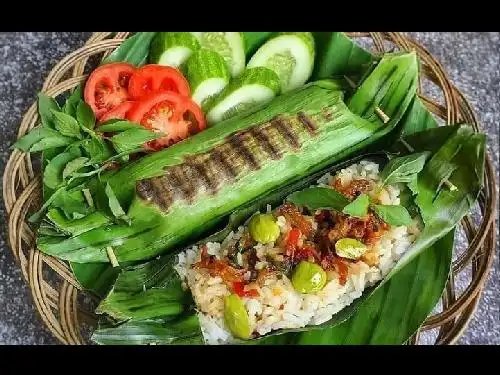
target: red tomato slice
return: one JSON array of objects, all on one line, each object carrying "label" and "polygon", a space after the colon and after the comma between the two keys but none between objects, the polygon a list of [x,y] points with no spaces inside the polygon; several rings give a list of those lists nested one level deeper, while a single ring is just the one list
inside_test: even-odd
[{"label": "red tomato slice", "polygon": [[165,91],[171,91],[187,97],[190,95],[190,91],[189,84],[180,71],[172,67],[153,64],[149,64],[137,69],[130,79],[129,88],[129,93],[133,99],[137,100],[152,92]]},{"label": "red tomato slice", "polygon": [[97,118],[124,102],[130,99],[128,91],[129,82],[130,78],[136,69],[133,65],[126,63],[110,63],[99,67],[91,73],[86,83],[84,91],[84,97],[85,101],[93,110]]},{"label": "red tomato slice", "polygon": [[130,109],[134,106],[135,102],[131,101],[127,101],[120,104],[109,111],[104,113],[99,119],[99,123],[103,123],[110,120],[115,119],[126,119],[127,114]]},{"label": "red tomato slice", "polygon": [[286,255],[292,257],[293,259],[297,246],[298,246],[298,242],[301,235],[301,231],[296,228],[292,228],[288,234],[288,235],[285,252]]},{"label": "red tomato slice", "polygon": [[146,128],[164,132],[166,136],[150,142],[146,145],[155,150],[157,150],[167,147],[203,130],[206,126],[205,118],[199,106],[190,99],[173,92],[166,91],[162,92],[150,93],[134,104],[127,114],[127,119],[133,122],[139,123]]},{"label": "red tomato slice", "polygon": [[244,288],[244,282],[233,282],[232,287],[233,285],[233,290],[238,296],[243,297],[259,297],[260,295],[257,289],[252,289],[245,291]]}]

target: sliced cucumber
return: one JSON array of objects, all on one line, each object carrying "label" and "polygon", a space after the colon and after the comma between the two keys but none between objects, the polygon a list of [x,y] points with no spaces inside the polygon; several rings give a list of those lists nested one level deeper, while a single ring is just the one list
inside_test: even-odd
[{"label": "sliced cucumber", "polygon": [[199,41],[201,47],[212,50],[220,54],[225,60],[230,72],[233,77],[240,75],[243,71],[245,67],[245,58],[244,41],[241,33],[237,32],[191,32]]},{"label": "sliced cucumber", "polygon": [[204,109],[206,103],[210,99],[222,91],[228,84],[231,76],[224,60],[221,55],[214,51],[202,48],[190,56],[185,65],[184,69],[186,77],[190,85],[192,94],[192,99]]},{"label": "sliced cucumber", "polygon": [[294,33],[283,33],[269,40],[260,47],[250,60],[247,67],[252,68],[260,66],[266,67],[272,70],[279,76],[281,84],[281,91],[284,93],[301,86],[308,80],[312,73],[314,65],[315,50],[313,37],[311,33],[307,32],[298,32]]},{"label": "sliced cucumber", "polygon": [[151,44],[150,55],[150,60],[152,63],[175,67],[180,67],[190,56],[193,52],[199,50],[200,46],[198,39],[188,32],[160,32],[153,40]]},{"label": "sliced cucumber", "polygon": [[232,80],[229,84],[218,96],[207,103],[207,122],[211,125],[227,119],[261,103],[270,100],[279,93],[280,85],[279,77],[270,69],[263,67],[258,67],[251,69],[247,69],[238,77]]}]

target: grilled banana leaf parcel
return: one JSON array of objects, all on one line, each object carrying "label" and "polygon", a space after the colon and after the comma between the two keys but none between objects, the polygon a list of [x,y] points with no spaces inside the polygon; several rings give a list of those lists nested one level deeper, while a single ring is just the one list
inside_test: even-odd
[{"label": "grilled banana leaf parcel", "polygon": [[[435,243],[446,244],[441,250],[447,254],[450,249],[449,233],[474,206],[482,185],[484,160],[485,136],[476,133],[468,126],[451,126],[417,133],[404,139],[416,149],[410,153],[402,151],[397,154],[366,155],[307,178],[295,186],[258,201],[233,217],[231,225],[223,231],[181,251],[123,271],[111,291],[98,307],[97,312],[114,321],[114,326],[97,329],[92,339],[99,343],[183,343],[187,340],[196,343],[219,344],[251,342],[265,343],[314,342],[318,339],[313,332],[318,329],[324,334],[351,316],[361,306],[368,306],[370,297],[391,279],[389,293],[403,294],[408,285],[396,282],[400,271],[405,281],[419,268],[409,265],[424,252],[436,252]],[[407,308],[387,295],[384,299],[393,306],[386,318],[403,319]],[[424,280],[415,273],[411,291],[425,288],[432,294],[429,283],[442,287],[444,283]],[[406,340],[415,328],[413,322],[405,333],[394,335]],[[173,329],[187,321],[191,322],[188,330]],[[435,264],[434,271],[447,269],[446,264]],[[443,256],[440,260],[449,264],[450,256]],[[365,334],[354,327],[359,337]],[[198,330],[195,323],[194,315],[198,318]],[[303,187],[313,180],[312,187]],[[445,279],[447,274],[438,272]],[[422,303],[432,300],[421,299]]]},{"label": "grilled banana leaf parcel", "polygon": [[[99,209],[104,213],[112,213],[120,222],[89,227],[89,230],[70,237],[50,236],[39,236],[37,243],[42,252],[62,259],[78,263],[110,261],[110,250],[118,263],[152,258],[212,229],[234,210],[266,193],[309,175],[373,142],[394,129],[415,96],[418,73],[418,64],[414,53],[396,53],[386,55],[350,98],[348,104],[344,103],[342,87],[335,81],[319,81],[279,97],[267,104],[227,120],[167,149],[143,158],[113,173],[104,174],[90,182],[88,186]],[[388,117],[380,117],[381,111]]]}]

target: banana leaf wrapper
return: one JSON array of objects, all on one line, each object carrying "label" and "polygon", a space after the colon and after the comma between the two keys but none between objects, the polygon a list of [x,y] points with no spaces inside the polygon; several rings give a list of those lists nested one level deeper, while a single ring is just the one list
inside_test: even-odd
[{"label": "banana leaf wrapper", "polygon": [[[386,343],[398,343],[406,341],[424,319],[429,306],[441,294],[449,269],[453,244],[453,232],[456,225],[474,206],[482,186],[484,162],[485,136],[474,132],[470,126],[458,125],[414,133],[404,139],[418,151],[430,151],[431,156],[418,176],[418,192],[414,200],[424,223],[424,230],[388,275],[374,287],[366,289],[362,296],[321,325],[276,331],[257,339],[240,342],[244,344],[292,344],[381,342]],[[172,294],[180,281],[173,267],[175,255],[171,254],[161,258],[129,269],[121,273],[111,292],[101,304],[97,311],[115,319],[115,326],[98,329],[93,336],[94,341],[101,344],[116,343],[124,344],[137,343],[166,343],[161,337],[150,337],[146,341],[129,332],[132,325],[135,329],[143,323],[150,329],[153,320],[170,312],[169,308],[158,305],[156,310],[147,310],[146,321],[138,312],[137,300],[143,299],[153,289]],[[294,190],[299,190],[309,185],[317,178],[319,174],[273,196],[266,197],[232,216],[232,220],[226,229],[203,241],[220,241],[228,234],[256,211],[268,204],[277,205]],[[331,172],[362,159],[374,158],[380,163],[387,160],[387,154],[371,154],[360,157],[322,172]],[[185,305],[182,317],[195,316],[192,300]],[[445,178],[458,188],[451,191],[444,185]],[[440,275],[439,280],[423,279],[422,275]],[[404,153],[399,143],[389,151]],[[406,296],[405,303],[397,303],[394,296]],[[389,325],[398,319],[400,324],[397,329]],[[364,314],[357,314],[357,310],[365,308]],[[426,294],[423,298],[418,291],[426,290]],[[169,325],[164,320],[154,324]],[[383,287],[386,293],[376,293]],[[376,314],[377,321],[370,320]],[[346,322],[354,313],[354,319]]]}]

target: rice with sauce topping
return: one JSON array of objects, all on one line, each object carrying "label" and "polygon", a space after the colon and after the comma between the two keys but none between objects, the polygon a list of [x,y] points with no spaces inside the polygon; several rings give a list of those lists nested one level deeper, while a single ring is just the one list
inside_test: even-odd
[{"label": "rice with sauce topping", "polygon": [[[346,270],[342,271],[336,266],[327,270],[327,282],[321,290],[307,295],[297,292],[285,272],[266,272],[273,268],[274,260],[279,261],[286,258],[277,241],[266,244],[260,243],[252,244],[252,251],[255,255],[252,271],[247,271],[241,276],[246,283],[243,293],[248,292],[249,288],[254,289],[258,295],[248,296],[240,296],[248,316],[253,337],[261,336],[275,330],[290,328],[297,328],[324,323],[334,315],[360,297],[365,289],[379,281],[388,274],[402,255],[409,247],[419,234],[419,224],[416,219],[410,226],[387,226],[386,230],[368,246],[368,250],[359,260],[343,262]],[[194,266],[202,260],[202,249],[196,245],[178,255],[178,262],[175,267],[182,280],[185,287],[190,289],[197,307],[199,320],[204,338],[207,344],[229,344],[234,339],[224,320],[224,298],[234,292],[221,276],[213,276],[203,268]],[[338,189],[345,189],[353,186],[353,182],[363,180],[366,192],[373,201],[386,205],[396,205],[400,203],[399,197],[400,189],[397,185],[387,186],[380,190],[379,165],[370,161],[362,161],[339,171],[334,177],[329,174],[322,177],[318,182],[318,186],[334,186]],[[242,226],[235,232],[231,232],[222,243],[206,243],[204,251],[213,259],[222,260],[227,258],[231,248],[245,236],[246,228]],[[290,221],[278,212],[276,219],[280,232],[280,238],[285,238],[293,227]],[[250,262],[247,250],[243,255],[239,252],[234,258],[234,264],[241,267]],[[304,216],[314,231],[318,231],[318,224],[313,216]],[[259,274],[256,283],[255,273]],[[345,194],[351,194],[346,189]]]}]

